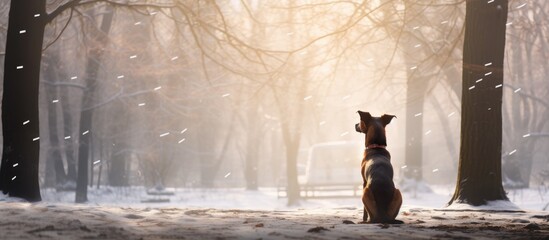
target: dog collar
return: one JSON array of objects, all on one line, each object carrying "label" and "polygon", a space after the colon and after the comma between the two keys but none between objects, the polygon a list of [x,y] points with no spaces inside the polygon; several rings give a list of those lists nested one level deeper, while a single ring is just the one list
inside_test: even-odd
[{"label": "dog collar", "polygon": [[366,149],[382,148],[385,149],[386,147],[385,145],[371,144],[367,146]]}]

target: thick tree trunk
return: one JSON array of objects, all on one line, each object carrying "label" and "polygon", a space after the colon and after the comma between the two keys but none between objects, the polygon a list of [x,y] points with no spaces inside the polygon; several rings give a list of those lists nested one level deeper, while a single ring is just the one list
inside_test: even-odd
[{"label": "thick tree trunk", "polygon": [[0,189],[9,196],[18,197],[31,201],[41,201],[38,177],[39,155],[40,143],[38,139],[39,135],[38,98],[40,67],[46,15],[45,8],[46,0],[36,0],[30,5],[28,1],[12,0],[10,6],[9,21],[6,48],[4,71],[4,82],[2,106],[3,148],[2,162],[0,170]]},{"label": "thick tree trunk", "polygon": [[[90,52],[86,69],[86,86],[89,88],[84,92],[82,104],[82,109],[80,121],[78,160],[78,171],[76,193],[75,198],[75,202],[79,203],[87,201],[88,171],[89,171],[89,153],[91,146],[91,134],[93,108],[91,108],[91,104],[95,92],[95,88],[100,65],[101,58],[103,54],[103,49],[101,46]],[[104,15],[101,22],[100,31],[97,35],[95,41],[101,45],[106,45],[106,37],[110,30],[113,16],[113,12],[110,11]]]},{"label": "thick tree trunk", "polygon": [[508,1],[500,0],[492,3],[484,1],[467,1],[466,6],[465,33],[463,61],[463,75],[461,125],[461,140],[458,178],[454,195],[449,203],[462,202],[474,205],[481,205],[492,200],[507,200],[502,184],[501,163],[502,129],[502,99],[503,67]]}]

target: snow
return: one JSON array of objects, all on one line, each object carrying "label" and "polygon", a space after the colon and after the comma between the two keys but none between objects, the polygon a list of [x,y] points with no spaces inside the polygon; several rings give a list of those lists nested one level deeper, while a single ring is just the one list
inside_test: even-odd
[{"label": "snow", "polygon": [[[250,239],[413,239],[467,238],[500,239],[549,238],[548,214],[542,209],[549,198],[549,192],[538,189],[510,190],[508,196],[512,202],[493,202],[481,208],[474,208],[460,204],[445,207],[453,191],[453,186],[431,186],[431,192],[403,192],[404,202],[398,217],[406,224],[359,224],[362,216],[362,207],[359,197],[352,197],[336,199],[312,199],[302,200],[299,206],[286,207],[286,198],[278,198],[276,188],[261,188],[257,191],[248,191],[242,188],[212,188],[208,189],[186,188],[168,188],[164,190],[174,195],[148,195],[145,187],[131,187],[117,188],[103,186],[99,189],[89,188],[89,202],[85,204],[74,204],[74,192],[57,192],[53,189],[42,189],[43,202],[27,203],[21,200],[0,195],[0,231],[10,239],[30,239],[43,238],[66,239],[86,238],[99,239],[219,239],[223,238]],[[170,203],[142,203],[143,200],[168,198]]]},{"label": "snow", "polygon": [[521,210],[518,206],[513,203],[509,201],[501,200],[497,200],[495,201],[488,201],[487,204],[479,206],[473,206],[468,204],[462,203],[454,203],[446,207],[446,209],[455,210],[478,210],[499,211],[521,211]]}]

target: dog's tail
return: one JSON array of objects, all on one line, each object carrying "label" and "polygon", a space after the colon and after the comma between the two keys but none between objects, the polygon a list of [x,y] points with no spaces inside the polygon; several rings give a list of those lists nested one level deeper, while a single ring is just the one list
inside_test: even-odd
[{"label": "dog's tail", "polygon": [[395,185],[390,181],[378,181],[373,183],[372,181],[371,188],[377,208],[377,212],[381,221],[384,222],[388,222],[394,220],[388,215],[388,211],[389,205],[393,198]]}]

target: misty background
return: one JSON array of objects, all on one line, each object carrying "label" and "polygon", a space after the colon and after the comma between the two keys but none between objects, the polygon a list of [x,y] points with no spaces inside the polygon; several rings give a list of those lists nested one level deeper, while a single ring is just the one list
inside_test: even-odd
[{"label": "misty background", "polygon": [[[214,187],[274,187],[286,185],[287,164],[295,164],[298,176],[306,176],[309,157],[323,145],[355,154],[346,161],[357,167],[333,176],[358,175],[365,137],[354,131],[354,124],[359,121],[357,110],[367,111],[376,117],[385,113],[398,116],[387,127],[388,149],[391,153],[396,182],[409,178],[431,184],[455,184],[459,151],[461,68],[465,6],[458,1],[272,1],[234,0],[229,1],[187,1],[173,9],[132,5],[122,1],[111,3],[90,3],[59,15],[46,29],[40,81],[40,183],[42,188],[73,189],[76,181],[79,135],[90,134],[92,138],[89,156],[90,185],[209,188]],[[548,116],[549,67],[545,62],[549,53],[547,43],[549,1],[510,0],[508,17],[504,75],[502,172],[506,189],[546,186],[549,179]],[[0,4],[0,40],[5,43],[10,2],[3,0]],[[79,131],[81,113],[93,111],[91,130]],[[67,1],[51,0],[47,6],[51,11]]]}]

